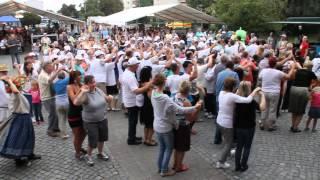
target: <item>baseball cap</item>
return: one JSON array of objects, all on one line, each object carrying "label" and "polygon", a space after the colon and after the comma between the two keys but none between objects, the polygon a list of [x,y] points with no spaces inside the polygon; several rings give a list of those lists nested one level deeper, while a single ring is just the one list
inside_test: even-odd
[{"label": "baseball cap", "polygon": [[140,64],[139,60],[135,57],[133,57],[128,60],[128,64],[126,65],[131,66],[135,65]]},{"label": "baseball cap", "polygon": [[101,55],[105,55],[106,54],[102,51],[100,50],[95,51],[95,54],[93,54],[97,57]]}]

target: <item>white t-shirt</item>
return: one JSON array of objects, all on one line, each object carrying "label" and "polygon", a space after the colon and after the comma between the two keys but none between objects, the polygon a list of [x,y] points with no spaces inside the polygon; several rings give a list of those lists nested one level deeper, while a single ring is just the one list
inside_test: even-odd
[{"label": "white t-shirt", "polygon": [[99,83],[107,83],[107,69],[108,69],[112,63],[102,63],[99,59],[95,59],[91,62],[88,74],[94,76],[96,82]]},{"label": "white t-shirt", "polygon": [[116,80],[114,68],[115,68],[115,63],[113,62],[111,63],[107,63],[107,86],[115,86],[116,84]]},{"label": "white t-shirt", "polygon": [[263,92],[274,93],[280,93],[281,79],[286,75],[283,72],[275,69],[270,68],[266,68],[261,71],[259,75],[259,79],[263,80],[262,81],[262,90]]},{"label": "white t-shirt", "polygon": [[258,49],[258,45],[256,44],[253,44],[249,45],[246,49],[246,50],[250,56],[251,57],[253,57],[256,53]]},{"label": "white t-shirt", "polygon": [[126,107],[135,107],[136,105],[136,96],[137,96],[133,91],[137,89],[139,85],[134,73],[127,69],[126,69],[122,75],[121,79],[120,80],[122,87],[122,99],[125,106]]},{"label": "white t-shirt", "polygon": [[181,80],[181,76],[176,74],[172,75],[171,75],[167,77],[166,86],[167,87],[169,88],[170,92],[174,94],[178,92],[180,83],[182,82]]},{"label": "white t-shirt", "polygon": [[211,94],[215,93],[214,88],[215,84],[214,86],[214,71],[216,66],[215,66],[212,68],[207,69],[207,72],[205,73],[206,87],[207,93]]},{"label": "white t-shirt", "polygon": [[205,78],[205,74],[207,70],[207,66],[208,68],[207,64],[203,65],[198,65],[198,76],[196,82],[197,80],[198,85],[202,86],[200,87],[205,87],[206,82]]},{"label": "white t-shirt", "polygon": [[225,128],[233,128],[233,115],[234,111],[235,103],[249,103],[253,100],[252,96],[244,97],[239,96],[233,93],[224,91],[221,91],[219,95],[219,110],[217,118],[217,123],[221,126]]}]

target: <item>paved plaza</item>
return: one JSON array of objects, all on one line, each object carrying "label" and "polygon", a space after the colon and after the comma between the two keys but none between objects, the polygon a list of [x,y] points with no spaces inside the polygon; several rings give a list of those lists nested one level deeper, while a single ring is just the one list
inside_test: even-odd
[{"label": "paved plaza", "polygon": [[[157,174],[156,160],[158,147],[149,147],[144,145],[134,146],[127,146],[126,141],[128,124],[125,115],[121,112],[109,112],[109,142],[106,143],[105,150],[111,157],[110,161],[106,162],[94,159],[95,163],[94,167],[88,167],[84,161],[75,160],[72,142],[72,138],[65,140],[58,138],[54,138],[46,136],[46,130],[47,124],[37,125],[34,126],[36,135],[36,153],[42,155],[42,159],[38,161],[34,161],[30,167],[17,168],[12,160],[0,158],[0,180],[7,180],[23,179],[30,180],[54,180],[58,179],[73,180],[119,180],[152,180],[157,179],[198,180],[223,180],[227,179],[260,180],[287,180],[295,179],[318,180],[320,172],[319,161],[320,154],[319,147],[320,149],[319,133],[303,132],[294,134],[289,131],[290,121],[290,117],[288,113],[283,113],[278,121],[279,130],[273,132],[261,131],[257,128],[249,161],[249,168],[247,172],[243,173],[234,172],[234,159],[228,159],[233,168],[226,170],[217,170],[214,165],[218,158],[222,146],[213,144],[214,125],[213,121],[203,118],[205,121],[194,124],[198,134],[192,136],[192,146],[191,151],[187,153],[185,163],[190,166],[190,170],[186,172],[178,174],[172,177],[162,178]],[[138,132],[138,136],[143,136],[143,127],[139,125]],[[8,63],[8,57],[1,56],[0,61]],[[301,125],[304,125],[306,117]],[[69,133],[71,136],[71,131],[69,127]]]}]

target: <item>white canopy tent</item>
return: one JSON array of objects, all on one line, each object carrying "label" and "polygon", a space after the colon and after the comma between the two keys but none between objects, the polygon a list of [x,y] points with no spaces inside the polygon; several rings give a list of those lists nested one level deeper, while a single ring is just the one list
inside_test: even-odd
[{"label": "white canopy tent", "polygon": [[146,16],[154,16],[159,18],[170,22],[173,21],[196,22],[194,23],[221,23],[221,21],[214,17],[208,15],[200,11],[183,4],[168,4],[164,5],[151,6],[145,7],[133,8],[126,10],[104,17],[99,16],[93,17],[89,17],[89,21],[92,21],[96,23],[115,25],[122,26],[127,25],[128,23]]},{"label": "white canopy tent", "polygon": [[0,16],[7,15],[11,15],[15,13],[17,11],[22,10],[30,12],[53,19],[64,22],[66,24],[73,24],[78,25],[83,24],[86,22],[73,18],[69,17],[59,14],[53,12],[47,11],[34,7],[31,6],[24,3],[21,3],[14,0],[10,0],[6,2],[0,4]]}]

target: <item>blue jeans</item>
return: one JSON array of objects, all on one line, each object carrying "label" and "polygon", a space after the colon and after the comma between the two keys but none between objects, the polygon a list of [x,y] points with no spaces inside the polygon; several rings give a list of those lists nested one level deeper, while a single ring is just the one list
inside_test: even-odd
[{"label": "blue jeans", "polygon": [[157,161],[159,171],[163,173],[168,172],[169,168],[168,168],[171,156],[173,150],[174,142],[174,136],[173,131],[169,131],[171,132],[163,133],[156,133],[158,138],[159,144],[159,148],[158,163]]}]

